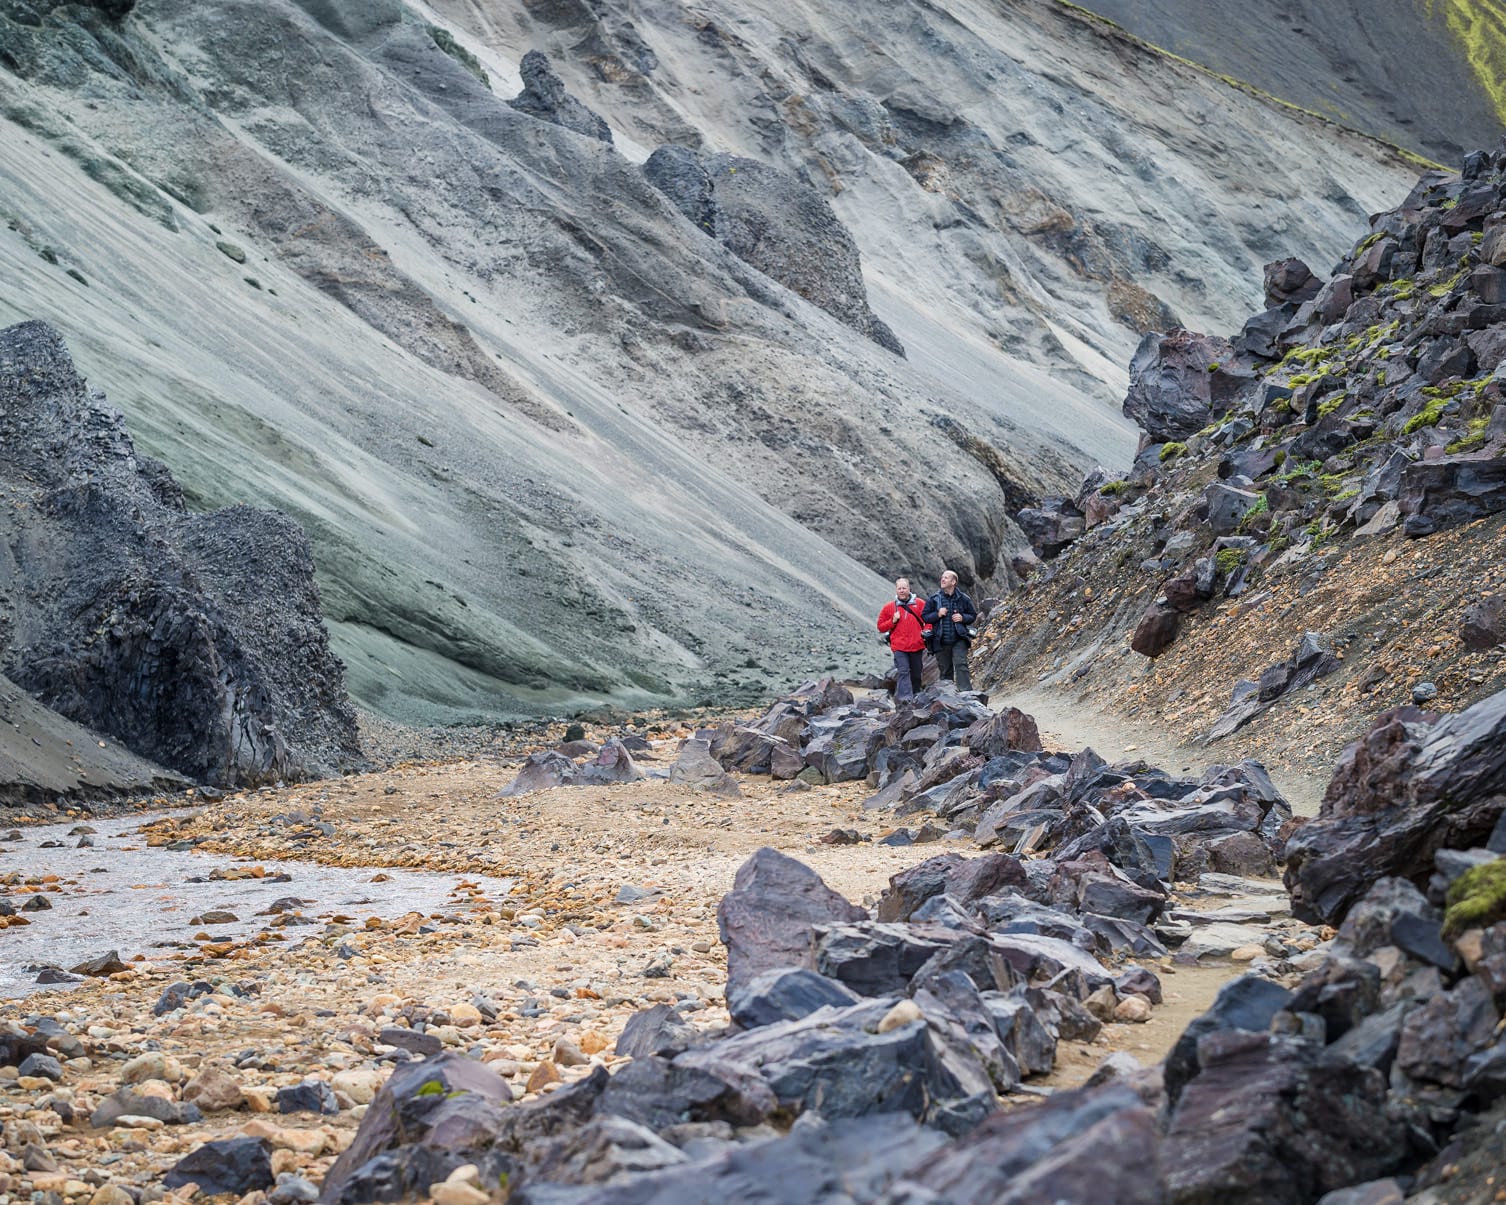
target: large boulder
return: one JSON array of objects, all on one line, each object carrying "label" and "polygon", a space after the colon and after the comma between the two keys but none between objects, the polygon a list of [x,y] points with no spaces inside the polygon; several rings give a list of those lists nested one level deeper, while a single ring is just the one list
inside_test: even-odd
[{"label": "large boulder", "polygon": [[1233,358],[1233,347],[1224,339],[1178,329],[1164,336],[1153,332],[1143,338],[1130,365],[1130,387],[1122,405],[1124,414],[1138,423],[1153,442],[1182,440],[1204,428],[1233,398],[1232,382],[1223,370]]},{"label": "large boulder", "polygon": [[1424,886],[1434,870],[1434,855],[1442,849],[1484,846],[1506,809],[1506,694],[1503,690],[1463,712],[1440,719],[1410,707],[1382,714],[1368,733],[1346,750],[1324,797],[1318,817],[1298,829],[1287,842],[1285,882],[1292,895],[1294,915],[1306,920],[1337,924],[1356,900],[1381,876],[1399,876]]},{"label": "large boulder", "polygon": [[729,999],[763,971],[794,967],[812,968],[812,941],[816,925],[858,921],[866,917],[866,912],[826,886],[817,873],[794,859],[767,847],[758,850],[737,872],[732,889],[717,906],[720,939],[727,948]]},{"label": "large boulder", "polygon": [[474,1163],[498,1173],[516,1170],[491,1150],[506,1104],[513,1098],[507,1084],[490,1067],[448,1052],[398,1066],[373,1099],[351,1143],[326,1174],[319,1200],[326,1205],[355,1205],[359,1202],[396,1199],[403,1193],[423,1192],[465,1163]]},{"label": "large boulder", "polygon": [[0,670],[47,707],[193,779],[226,786],[330,775],[359,759],[355,718],[345,694],[343,667],[329,650],[309,542],[297,524],[282,514],[243,507],[192,515],[167,467],[137,453],[120,414],[89,393],[56,330],[38,321],[0,330],[0,483],[11,503],[0,516]]},{"label": "large boulder", "polygon": [[801,1019],[761,1027],[676,1057],[675,1065],[730,1077],[738,1067],[761,1078],[784,1111],[791,1114],[816,1111],[826,1120],[901,1111],[948,1132],[959,1133],[973,1126],[997,1106],[989,1076],[971,1051],[943,1026],[920,1015],[896,1025],[886,1020],[897,1001],[883,998],[840,1009],[828,1007]]},{"label": "large boulder", "polygon": [[1182,1092],[1168,1125],[1162,1154],[1173,1201],[1305,1204],[1330,1191],[1380,1177],[1397,1169],[1407,1155],[1406,1127],[1387,1106],[1386,1080],[1375,1071],[1324,1057],[1321,1046],[1265,1033],[1223,1031],[1205,1037],[1198,1045],[1200,1071]]},{"label": "large boulder", "polygon": [[952,1205],[1030,1205],[1036,1202],[1082,1202],[1112,1200],[1123,1205],[1161,1205],[1167,1198],[1154,1115],[1130,1088],[1112,1084],[1101,1090],[1064,1093],[1039,1106],[1002,1112],[987,1119],[970,1134],[916,1166],[884,1200],[890,1205],[916,1205],[944,1201]]},{"label": "large boulder", "polygon": [[1457,526],[1506,509],[1506,457],[1484,453],[1463,453],[1409,464],[1401,475],[1399,503],[1405,535],[1416,537],[1425,536],[1446,528]]}]

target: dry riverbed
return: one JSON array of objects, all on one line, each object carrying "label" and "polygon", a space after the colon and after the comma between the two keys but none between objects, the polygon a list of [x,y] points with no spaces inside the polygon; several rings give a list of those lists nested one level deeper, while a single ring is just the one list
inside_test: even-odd
[{"label": "dry riverbed", "polygon": [[[746,856],[766,844],[802,859],[851,900],[872,903],[894,873],[949,848],[976,853],[970,841],[901,846],[823,844],[822,838],[839,827],[879,839],[889,826],[861,809],[863,784],[807,788],[748,776],[740,798],[725,801],[664,782],[544,791],[512,800],[495,797],[513,771],[491,760],[403,765],[375,774],[242,795],[130,824],[36,827],[0,834],[3,897],[18,910],[0,936],[1,959],[58,923],[55,949],[87,922],[97,927],[98,956],[118,948],[121,965],[77,984],[40,991],[0,1004],[0,1023],[48,1016],[77,1038],[53,1041],[61,1080],[0,1070],[0,1205],[55,1191],[63,1201],[115,1205],[160,1198],[163,1172],[202,1141],[248,1132],[270,1139],[276,1168],[317,1185],[400,1052],[394,1046],[456,1049],[492,1063],[524,1098],[618,1061],[612,1048],[630,1014],[666,1001],[708,1030],[725,1025],[723,951],[717,939],[716,907]],[[1159,967],[1167,997],[1146,1024],[1109,1024],[1094,1044],[1063,1043],[1049,1087],[1079,1083],[1113,1049],[1154,1063],[1239,966]],[[162,1104],[196,1101],[205,1116],[181,1125],[143,1116],[109,1128],[91,1128],[89,1116],[122,1086]],[[279,1093],[311,1080],[333,1113],[282,1112]],[[188,1000],[159,1002],[171,984],[191,984]],[[162,853],[154,875],[138,874],[141,857]],[[213,896],[215,885],[243,896]],[[27,910],[36,897],[55,906]]]}]

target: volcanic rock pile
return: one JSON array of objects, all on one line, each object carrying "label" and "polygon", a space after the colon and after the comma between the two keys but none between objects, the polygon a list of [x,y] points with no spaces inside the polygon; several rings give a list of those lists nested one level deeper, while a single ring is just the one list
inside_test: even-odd
[{"label": "volcanic rock pile", "polygon": [[[1115,1201],[1301,1201],[1360,1184],[1379,1201],[1439,1182],[1454,1162],[1488,1152],[1494,1105],[1505,1094],[1506,898],[1495,848],[1455,849],[1483,834],[1497,847],[1506,828],[1506,695],[1428,728],[1426,716],[1387,717],[1337,771],[1323,817],[1295,831],[1290,879],[1303,911],[1341,926],[1325,942],[1230,983],[1153,1072],[1112,1059],[1087,1086],[1030,1108],[1000,1111],[1000,1099],[1051,1067],[1058,1039],[1092,1035],[1103,1019],[1142,1019],[1161,996],[1157,975],[1115,956],[1162,952],[1170,880],[1193,877],[1233,839],[1280,854],[1274,829],[1294,827],[1257,766],[1212,771],[1190,792],[1153,767],[1111,768],[1086,753],[1054,765],[1020,712],[988,717],[975,699],[929,690],[908,707],[856,701],[832,682],[806,685],[753,725],[720,729],[706,741],[729,764],[780,760],[782,774],[805,773],[924,777],[948,748],[977,763],[950,774],[925,804],[972,796],[956,813],[989,814],[982,778],[1039,771],[1002,815],[1028,814],[1015,847],[1053,848],[1051,857],[946,852],[894,877],[871,913],[842,898],[799,862],[766,849],[745,863],[718,913],[728,961],[729,1033],[701,1034],[664,1005],[636,1016],[618,1045],[634,1062],[611,1076],[604,1069],[541,1100],[515,1106],[501,1078],[450,1053],[398,1068],[324,1185],[325,1202],[377,1200],[457,1179],[508,1183],[513,1199],[532,1202],[685,1201],[748,1193],[777,1180],[781,1199],[902,1202],[1100,1199],[1109,1174]],[[1347,895],[1310,886],[1335,834],[1346,836]],[[1404,860],[1376,834],[1404,814],[1431,835]],[[884,764],[929,725],[916,766]],[[1443,823],[1428,804],[1446,796],[1459,822]]]},{"label": "volcanic rock pile", "polygon": [[1181,779],[1141,761],[1110,765],[1090,749],[1071,754],[1044,751],[1033,719],[1013,707],[993,712],[979,696],[957,693],[944,682],[895,707],[877,696],[858,699],[842,685],[823,680],[802,687],[751,725],[725,727],[710,734],[710,751],[728,769],[825,782],[866,779],[876,790],[863,806],[901,816],[926,811],[984,847],[998,846],[1020,855],[1053,848],[1065,863],[1097,852],[1121,873],[1165,882],[1191,880],[1205,870],[1246,875],[1272,872],[1271,849],[1292,811],[1260,765],[1213,766],[1197,779]]},{"label": "volcanic rock pile", "polygon": [[1112,481],[1101,470],[1086,479],[1076,497],[1051,497],[1019,516],[1037,556],[1050,559],[1081,539],[1102,547],[1148,538],[1156,553],[1145,567],[1180,570],[1163,578],[1161,597],[1145,612],[1132,640],[1135,650],[1156,658],[1174,643],[1183,616],[1214,599],[1252,592],[1263,576],[1335,539],[1400,530],[1417,538],[1506,511],[1506,153],[1470,155],[1461,173],[1429,172],[1397,209],[1373,217],[1370,231],[1324,282],[1298,260],[1272,262],[1265,271],[1266,310],[1250,319],[1234,340],[1182,330],[1146,336],[1134,358],[1124,412],[1143,428],[1139,452],[1128,476]]},{"label": "volcanic rock pile", "polygon": [[174,478],[162,464],[137,454],[120,416],[87,390],[55,329],[32,321],[0,332],[0,557],[0,670],[46,707],[198,782],[241,785],[327,774],[358,759],[354,716],[344,692],[342,667],[329,651],[307,538],[285,515],[243,507],[192,515]]}]

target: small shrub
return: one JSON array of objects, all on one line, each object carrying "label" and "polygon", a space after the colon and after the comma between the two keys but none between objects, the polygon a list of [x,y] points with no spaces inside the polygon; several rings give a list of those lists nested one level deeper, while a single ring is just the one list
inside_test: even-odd
[{"label": "small shrub", "polygon": [[1240,549],[1226,548],[1219,551],[1215,558],[1215,563],[1218,574],[1225,577],[1232,575],[1244,562],[1244,552]]},{"label": "small shrub", "polygon": [[1159,457],[1161,463],[1166,463],[1184,454],[1187,450],[1185,442],[1172,441],[1164,444],[1160,452]]}]

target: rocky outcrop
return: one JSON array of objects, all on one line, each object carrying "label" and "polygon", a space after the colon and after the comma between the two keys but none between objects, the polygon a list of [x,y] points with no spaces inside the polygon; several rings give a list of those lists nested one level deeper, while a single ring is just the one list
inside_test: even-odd
[{"label": "rocky outcrop", "polygon": [[1372,729],[1346,752],[1327,790],[1319,816],[1299,829],[1288,841],[1286,879],[1297,915],[1336,924],[1379,875],[1402,877],[1425,886],[1435,869],[1435,856],[1443,849],[1484,846],[1506,812],[1506,692],[1501,692],[1458,714],[1442,718],[1413,708],[1380,716]]},{"label": "rocky outcrop", "polygon": [[658,148],[644,165],[645,176],[692,222],[745,261],[879,345],[903,357],[905,351],[893,332],[870,308],[857,245],[826,199],[800,180],[754,160],[725,154],[705,156],[680,145]]},{"label": "rocky outcrop", "polygon": [[358,759],[354,715],[345,696],[342,667],[329,651],[308,542],[297,526],[280,514],[241,507],[199,515],[189,513],[173,476],[156,461],[138,456],[120,416],[88,393],[57,331],[39,322],[0,331],[0,480],[13,503],[0,516],[0,562],[6,570],[0,607],[0,668],[44,705],[198,782],[241,785],[332,773]]},{"label": "rocky outcrop", "polygon": [[183,777],[133,754],[115,742],[100,741],[96,734],[42,706],[9,680],[0,675],[0,806],[53,804],[60,800],[94,801],[161,793],[190,785]]},{"label": "rocky outcrop", "polygon": [[[1095,469],[1070,504],[1021,511],[1018,524],[1033,553],[1053,556],[995,610],[974,651],[974,681],[994,684],[1015,673],[1115,690],[1137,689],[1105,650],[1115,644],[1154,660],[1186,739],[1222,739],[1267,711],[1291,713],[1295,702],[1338,696],[1343,714],[1313,733],[1331,756],[1381,707],[1432,700],[1445,682],[1450,706],[1464,706],[1496,687],[1494,606],[1506,507],[1506,303],[1506,152],[1471,155],[1461,173],[1428,172],[1396,209],[1373,216],[1370,230],[1323,280],[1297,259],[1266,265],[1264,310],[1232,342],[1183,330],[1145,337],[1135,358],[1123,407],[1142,427],[1141,449],[1118,479]],[[1307,595],[1333,623],[1327,632],[1304,632]],[[1434,557],[1438,570],[1402,572],[1406,555]],[[1440,538],[1432,551],[1407,554],[1395,541]],[[1303,644],[1279,664],[1271,640]],[[1441,619],[1445,635],[1424,638]]]},{"label": "rocky outcrop", "polygon": [[507,103],[514,109],[610,145],[613,140],[611,129],[605,120],[567,92],[565,85],[551,66],[547,57],[537,50],[531,50],[523,56],[519,68],[524,87],[521,93]]}]

